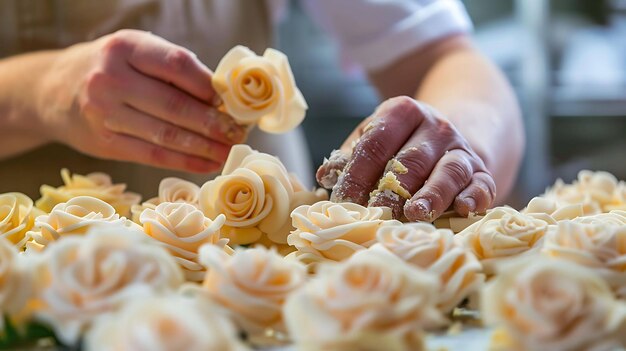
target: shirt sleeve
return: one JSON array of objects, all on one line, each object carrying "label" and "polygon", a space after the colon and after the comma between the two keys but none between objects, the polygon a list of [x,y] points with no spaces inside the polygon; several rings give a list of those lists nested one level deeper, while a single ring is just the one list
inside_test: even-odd
[{"label": "shirt sleeve", "polygon": [[458,0],[303,0],[305,8],[315,21],[338,42],[341,56],[355,62],[368,71],[379,69],[387,66],[415,50],[441,38],[454,34],[468,32],[472,30],[472,24],[462,3]]}]

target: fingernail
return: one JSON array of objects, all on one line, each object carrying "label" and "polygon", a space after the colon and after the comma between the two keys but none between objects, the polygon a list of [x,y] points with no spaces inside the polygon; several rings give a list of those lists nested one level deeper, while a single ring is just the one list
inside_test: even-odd
[{"label": "fingernail", "polygon": [[430,201],[427,200],[423,198],[420,198],[414,202],[414,206],[418,208],[420,212],[422,212],[424,216],[425,217],[430,215],[431,210],[431,206]]},{"label": "fingernail", "polygon": [[409,220],[413,221],[424,220],[429,221],[433,218],[433,214],[431,204],[426,198],[420,198],[414,201],[407,201],[405,205],[404,211],[405,215]]},{"label": "fingernail", "polygon": [[474,199],[470,197],[466,197],[461,200],[465,205],[467,207],[468,213],[471,213],[476,211],[476,203]]}]

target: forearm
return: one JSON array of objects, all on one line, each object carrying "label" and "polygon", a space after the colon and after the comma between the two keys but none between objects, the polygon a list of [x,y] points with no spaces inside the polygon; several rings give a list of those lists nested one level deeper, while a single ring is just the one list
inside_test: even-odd
[{"label": "forearm", "polygon": [[372,81],[385,98],[401,95],[409,95],[434,107],[453,123],[483,160],[496,181],[498,192],[497,203],[502,202],[512,188],[522,157],[524,146],[524,131],[518,104],[509,84],[496,67],[473,48],[469,40],[464,36],[457,36],[441,41],[404,58],[389,68],[371,74]]},{"label": "forearm", "polygon": [[21,153],[48,142],[39,112],[41,103],[40,98],[41,80],[45,75],[57,56],[55,52],[50,51],[14,56],[0,61],[0,159]]},{"label": "forearm", "polygon": [[524,146],[524,134],[520,111],[514,94],[510,86],[499,70],[475,50],[468,48],[453,51],[434,64],[424,78],[415,96],[419,100],[429,104],[436,108],[456,126],[474,149],[481,157],[495,178],[498,191],[497,203],[502,202],[513,186],[522,157]]}]

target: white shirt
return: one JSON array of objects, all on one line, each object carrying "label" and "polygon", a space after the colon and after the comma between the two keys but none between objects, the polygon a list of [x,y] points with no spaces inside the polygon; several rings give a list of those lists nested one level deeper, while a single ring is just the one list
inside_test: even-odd
[{"label": "white shirt", "polygon": [[369,71],[383,68],[415,50],[441,38],[454,34],[468,32],[472,27],[471,22],[463,5],[459,0],[302,0],[307,11],[319,25],[337,41],[341,55],[357,63],[364,69]]}]

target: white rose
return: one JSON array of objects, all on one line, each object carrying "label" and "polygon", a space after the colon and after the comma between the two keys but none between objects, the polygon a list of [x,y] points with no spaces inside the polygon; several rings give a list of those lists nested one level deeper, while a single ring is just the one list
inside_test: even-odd
[{"label": "white rose", "polygon": [[158,204],[166,202],[183,202],[198,207],[198,203],[200,194],[200,188],[194,183],[174,177],[169,177],[161,180],[158,192],[158,196],[148,200],[140,205],[133,205],[131,209],[133,222],[139,223],[139,218],[144,209],[150,208],[154,210]]},{"label": "white rose", "polygon": [[626,316],[626,305],[616,300],[606,283],[592,271],[565,261],[537,257],[530,259],[522,259],[513,264],[505,265],[499,275],[485,286],[482,297],[482,310],[483,320],[490,326],[502,327],[512,344],[503,349],[510,350],[525,350],[530,351],[557,350],[561,351],[588,350],[599,344],[605,344],[608,339],[619,337],[622,344],[625,340],[619,334]]},{"label": "white rose", "polygon": [[209,269],[203,284],[204,291],[208,293],[211,299],[221,306],[227,309],[239,326],[252,338],[262,336],[266,330],[285,331],[282,316],[282,308],[287,296],[303,285],[306,278],[306,271],[304,266],[297,262],[285,260],[272,249],[267,249],[261,246],[251,249],[238,249],[231,257],[218,247],[211,245],[205,245],[200,249],[202,261]]},{"label": "white rose", "polygon": [[626,225],[616,225],[604,222],[593,222],[589,223],[573,221],[560,221],[557,226],[552,226],[546,236],[542,252],[549,256],[568,260],[595,270],[598,275],[604,278],[620,297],[626,297],[626,268],[623,264],[626,260]]},{"label": "white rose", "polygon": [[[28,268],[25,256],[18,255],[18,249],[13,246],[11,242],[3,238],[0,238],[0,317],[5,316],[13,316],[23,312],[28,299],[32,293],[32,284],[33,278],[31,272]],[[0,318],[0,331],[4,330],[3,322],[5,318]]]},{"label": "white rose", "polygon": [[353,203],[335,203],[328,201],[323,201],[310,205],[304,205],[297,208],[291,213],[292,223],[296,230],[291,233],[288,238],[288,243],[299,250],[293,255],[304,255],[307,261],[317,260],[308,256],[318,257],[322,261],[327,260],[340,261],[346,259],[357,251],[365,249],[374,244],[376,240],[376,230],[387,220],[391,220],[392,216],[390,208],[376,207],[367,208]]},{"label": "white rose", "polygon": [[583,216],[584,214],[584,208],[583,203],[565,204],[559,204],[559,202],[553,199],[545,197],[534,197],[529,203],[527,207],[523,210],[521,212],[525,214],[541,214],[541,213],[549,215],[556,221],[572,219]]},{"label": "white rose", "polygon": [[176,259],[189,281],[202,281],[207,270],[199,263],[198,252],[201,245],[209,243],[217,245],[226,249],[228,239],[220,239],[220,230],[225,220],[225,215],[218,215],[214,221],[204,216],[202,212],[192,205],[185,203],[170,203],[166,202],[158,205],[154,210],[148,208],[141,214],[140,219],[145,233],[162,243]]},{"label": "white rose", "polygon": [[154,297],[146,299],[137,299],[124,306],[120,311],[97,320],[93,328],[86,337],[85,348],[88,351],[205,351],[211,350],[228,351],[241,351],[248,350],[237,339],[236,330],[229,320],[223,316],[205,300],[172,295],[165,297]]},{"label": "white rose", "polygon": [[116,209],[117,213],[123,216],[128,216],[132,206],[140,202],[141,196],[135,193],[126,192],[126,184],[113,184],[110,176],[104,173],[92,173],[85,176],[76,174],[71,175],[67,169],[62,169],[61,174],[64,185],[57,188],[47,185],[43,185],[40,190],[42,197],[36,201],[36,206],[40,209],[46,212],[50,212],[53,208],[57,204],[69,201],[71,198],[79,196],[89,196],[97,198],[108,203]]},{"label": "white rose", "polygon": [[41,251],[52,242],[59,240],[62,236],[84,234],[95,225],[98,225],[103,223],[133,225],[124,218],[120,218],[113,207],[107,203],[94,197],[85,196],[81,196],[70,199],[65,203],[57,204],[49,214],[37,217],[35,221],[35,227],[27,234],[32,240],[26,243],[27,251]]},{"label": "white rose", "polygon": [[273,133],[284,133],[297,127],[303,120],[308,107],[301,93],[296,86],[287,57],[282,53],[273,49],[267,49],[262,57],[257,55],[248,48],[241,46],[236,46],[225,55],[218,65],[212,78],[213,86],[224,102],[224,106],[227,112],[237,121],[244,124],[257,124],[262,131]]},{"label": "white rose", "polygon": [[619,190],[618,181],[613,175],[607,172],[595,172],[584,170],[579,172],[578,177],[572,184],[566,184],[560,179],[541,196],[555,200],[560,204],[566,205],[573,204],[583,204],[583,207],[585,215],[591,215],[607,211],[614,208],[607,208],[615,205],[615,198],[616,194]]},{"label": "white rose", "polygon": [[407,264],[390,254],[384,254],[378,251],[366,250],[354,255],[346,261],[339,263],[328,263],[320,265],[319,274],[303,288],[290,295],[285,306],[285,318],[290,335],[299,350],[423,350],[422,330],[440,322],[442,318],[435,306],[437,300],[438,282],[434,276]]},{"label": "white rose", "polygon": [[470,252],[465,250],[463,246],[455,242],[452,231],[444,229],[437,229],[429,223],[416,223],[404,224],[391,222],[382,225],[377,232],[377,244],[370,249],[384,248],[402,259],[406,262],[421,268],[435,275],[441,283],[441,289],[438,295],[438,307],[445,313],[449,312],[465,298],[478,289],[484,280],[484,275],[480,274],[483,269],[475,256]]},{"label": "white rose", "polygon": [[21,249],[24,245],[27,239],[26,233],[34,226],[34,219],[39,212],[34,209],[32,200],[24,194],[18,193],[6,193],[0,195],[0,236],[8,240],[17,247]]},{"label": "white rose", "polygon": [[34,274],[37,278],[35,288],[37,300],[33,305],[38,307],[34,310],[35,317],[51,325],[62,342],[73,345],[84,331],[88,329],[94,317],[116,310],[130,299],[153,294],[172,292],[183,283],[183,274],[172,256],[164,249],[140,232],[131,230],[123,226],[101,226],[94,229],[85,236],[71,236],[57,242],[44,251],[37,263]]},{"label": "white rose", "polygon": [[548,214],[523,214],[511,208],[505,207],[500,207],[492,210],[484,217],[458,234],[456,238],[480,260],[484,271],[488,275],[492,275],[497,265],[504,261],[516,256],[534,253],[542,246],[543,238],[549,226],[556,223]]}]

